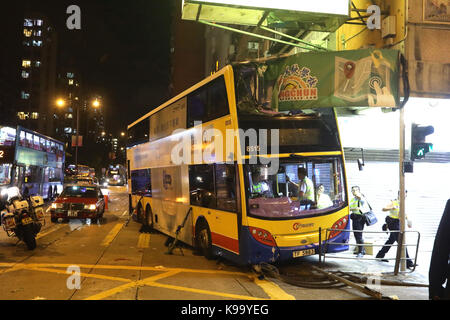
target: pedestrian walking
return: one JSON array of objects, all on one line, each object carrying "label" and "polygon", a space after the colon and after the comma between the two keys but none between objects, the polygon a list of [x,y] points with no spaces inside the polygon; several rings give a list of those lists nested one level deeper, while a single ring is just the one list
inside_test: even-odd
[{"label": "pedestrian walking", "polygon": [[[399,233],[400,229],[399,210],[399,192],[396,199],[390,201],[388,205],[381,210],[384,211],[389,211],[389,215],[385,219],[386,224],[383,229],[384,230],[388,229],[390,231],[388,240],[386,241],[384,246],[380,250],[375,257],[382,261],[387,262],[389,260],[383,259],[393,244],[398,241]],[[407,248],[406,247],[407,268],[414,268],[414,263],[409,257]],[[410,221],[406,216],[408,227],[411,228],[412,226],[411,219]],[[407,192],[406,190],[405,197],[406,197]]]},{"label": "pedestrian walking", "polygon": [[357,257],[359,258],[364,256],[366,252],[364,247],[364,243],[363,236],[362,232],[366,223],[366,218],[365,220],[364,214],[370,211],[370,208],[368,204],[367,200],[360,190],[360,186],[352,186],[351,190],[353,197],[350,201],[350,217],[352,221],[352,226],[354,233],[355,240],[358,245]]}]

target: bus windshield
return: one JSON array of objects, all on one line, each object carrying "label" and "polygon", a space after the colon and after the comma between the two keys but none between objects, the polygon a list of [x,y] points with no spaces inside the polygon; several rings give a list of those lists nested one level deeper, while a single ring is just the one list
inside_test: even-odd
[{"label": "bus windshield", "polygon": [[[274,219],[302,218],[312,216],[327,214],[343,208],[347,200],[345,191],[342,160],[340,156],[330,157],[298,157],[293,154],[290,158],[279,158],[279,169],[277,173],[271,175],[266,165],[256,164],[250,164],[244,165],[248,206],[248,212],[250,216]],[[299,168],[304,168],[307,178],[300,182]],[[305,187],[308,190],[299,197],[301,190],[305,191]]]},{"label": "bus windshield", "polygon": [[0,164],[0,185],[9,185],[11,181],[11,164]]}]

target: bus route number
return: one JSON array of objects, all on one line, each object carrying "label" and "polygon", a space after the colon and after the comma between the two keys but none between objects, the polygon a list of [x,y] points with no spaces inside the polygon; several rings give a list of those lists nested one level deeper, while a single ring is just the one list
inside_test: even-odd
[{"label": "bus route number", "polygon": [[0,158],[3,159],[4,157],[4,151],[2,150],[0,150]]}]

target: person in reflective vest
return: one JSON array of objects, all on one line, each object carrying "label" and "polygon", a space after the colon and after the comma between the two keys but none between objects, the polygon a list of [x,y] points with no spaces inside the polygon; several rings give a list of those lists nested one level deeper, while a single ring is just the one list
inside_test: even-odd
[{"label": "person in reflective vest", "polygon": [[[386,228],[390,230],[389,237],[385,244],[376,255],[376,259],[377,258],[384,262],[388,262],[388,259],[383,259],[393,244],[396,242],[398,243],[398,239],[400,227],[399,212],[399,195],[396,199],[392,200],[387,206],[382,209],[382,211],[389,211],[389,213],[386,217],[386,224],[383,230]],[[406,247],[407,268],[414,268],[414,263],[409,257],[407,248]],[[406,216],[408,226],[409,228],[413,227],[411,222]],[[405,197],[406,197],[407,192],[406,190]]]},{"label": "person in reflective vest", "polygon": [[366,222],[365,220],[364,213],[370,212],[370,207],[369,207],[366,199],[360,190],[360,186],[352,186],[351,190],[353,197],[350,201],[350,217],[352,221],[352,226],[354,233],[355,240],[358,245],[358,249],[356,253],[358,258],[364,256],[366,252],[364,247],[363,230]]},{"label": "person in reflective vest", "polygon": [[308,201],[313,202],[315,201],[314,188],[314,184],[312,180],[307,176],[307,172],[306,168],[302,167],[298,167],[298,174],[299,182],[298,184],[294,182],[291,181],[287,175],[286,177],[288,182],[292,183],[292,184],[298,188],[298,197],[300,201]]},{"label": "person in reflective vest", "polygon": [[273,197],[273,194],[271,188],[269,184],[264,178],[264,177],[259,170],[257,170],[253,172],[252,177],[252,183],[253,181],[252,188],[252,192],[254,195],[268,197]]}]

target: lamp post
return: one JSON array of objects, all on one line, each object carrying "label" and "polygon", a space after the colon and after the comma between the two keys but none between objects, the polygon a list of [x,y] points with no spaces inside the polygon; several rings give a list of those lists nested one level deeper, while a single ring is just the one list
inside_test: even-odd
[{"label": "lamp post", "polygon": [[[75,169],[77,176],[78,174],[78,156],[79,136],[79,104],[76,104],[76,130],[75,151]],[[66,103],[64,99],[61,98],[57,99],[56,104],[59,107],[64,107]],[[96,108],[100,107],[100,101],[96,98],[92,103],[92,107]],[[72,105],[72,99],[71,101],[71,107]]]}]

